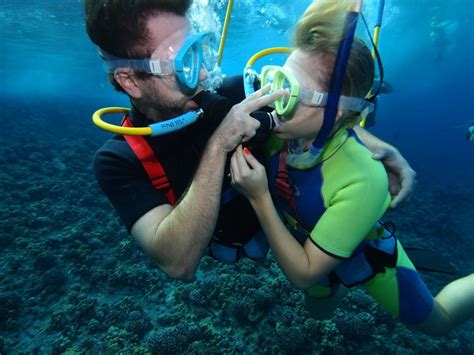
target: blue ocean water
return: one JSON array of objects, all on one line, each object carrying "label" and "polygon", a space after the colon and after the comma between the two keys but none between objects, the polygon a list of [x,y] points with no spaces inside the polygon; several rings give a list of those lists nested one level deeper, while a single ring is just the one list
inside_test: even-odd
[{"label": "blue ocean water", "polygon": [[[201,277],[195,285],[172,282],[151,267],[126,235],[116,216],[96,185],[90,167],[93,153],[110,135],[92,126],[91,113],[102,106],[129,105],[126,97],[113,91],[107,80],[96,50],[85,35],[81,0],[3,0],[0,9],[0,99],[3,115],[0,125],[0,212],[0,255],[4,263],[0,268],[0,353],[31,352],[60,353],[68,350],[87,353],[145,352],[152,336],[176,345],[174,352],[200,353],[200,349],[215,353],[305,353],[332,350],[327,343],[332,341],[338,351],[354,352],[357,347],[367,350],[384,340],[373,333],[384,323],[381,310],[364,323],[369,329],[351,330],[351,324],[358,324],[357,312],[343,315],[353,323],[342,325],[335,320],[327,325],[332,330],[322,331],[322,327],[308,325],[303,313],[301,296],[289,286],[271,259],[258,266],[245,262],[235,266],[223,266],[206,259],[203,263]],[[376,124],[371,131],[399,148],[418,174],[418,187],[412,201],[392,215],[407,240],[413,244],[438,248],[450,255],[458,268],[472,270],[474,215],[474,144],[464,139],[468,126],[474,124],[474,3],[470,0],[387,0],[380,44],[386,79],[393,88],[393,93],[381,95]],[[288,45],[292,26],[311,1],[242,0],[235,3],[223,60],[223,72],[228,75],[239,74],[252,54],[266,47]],[[473,352],[472,321],[450,337],[434,339],[412,334],[390,320],[385,320],[396,335],[389,340],[394,346],[382,348],[389,352],[450,351],[454,353]],[[210,288],[231,296],[236,288],[272,293],[274,297],[256,306],[249,294],[239,295],[253,305],[246,315],[238,312],[246,305],[199,294]],[[299,335],[293,333],[302,322],[315,332],[315,344],[293,348],[278,338],[293,338],[298,344]],[[222,21],[227,1],[202,1]],[[374,309],[360,292],[351,298],[364,313]],[[426,275],[431,288],[438,290],[450,278]],[[369,24],[373,23],[375,0],[366,1],[365,13]],[[365,346],[351,342],[348,334],[370,337]],[[195,336],[179,343],[176,334],[193,331]],[[199,348],[204,341],[215,348]],[[280,64],[284,58],[277,57],[269,60]],[[200,302],[213,303],[207,310]],[[120,314],[125,308],[130,312],[127,317]],[[254,281],[247,275],[259,276]]]}]

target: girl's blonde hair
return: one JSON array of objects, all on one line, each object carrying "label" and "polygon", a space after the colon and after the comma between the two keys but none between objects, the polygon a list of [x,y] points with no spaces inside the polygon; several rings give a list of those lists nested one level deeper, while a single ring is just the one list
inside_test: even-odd
[{"label": "girl's blonde hair", "polygon": [[[296,25],[293,41],[293,46],[313,56],[317,65],[314,69],[317,76],[325,90],[329,90],[335,59],[340,43],[346,31],[345,25],[347,14],[353,8],[354,0],[315,0],[306,10]],[[354,38],[344,79],[342,94],[347,96],[364,97],[368,94],[374,79],[374,62],[369,48],[360,39]]]}]

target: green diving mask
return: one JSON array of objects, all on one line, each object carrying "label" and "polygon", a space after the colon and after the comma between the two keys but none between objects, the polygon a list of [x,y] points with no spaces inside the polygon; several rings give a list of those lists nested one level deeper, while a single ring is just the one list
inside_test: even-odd
[{"label": "green diving mask", "polygon": [[[261,87],[271,83],[271,93],[282,89],[287,91],[287,94],[281,97],[274,102],[274,106],[277,113],[281,118],[281,121],[288,120],[290,115],[293,113],[296,106],[299,102],[305,105],[315,107],[324,107],[328,99],[328,93],[308,89],[300,85],[297,79],[287,70],[283,67],[279,66],[268,65],[263,67],[260,75]],[[361,98],[353,97],[341,96],[339,102],[339,108],[345,110],[350,110],[356,112],[364,112],[369,113],[374,110],[374,104]]]},{"label": "green diving mask", "polygon": [[189,34],[180,48],[176,51],[171,46],[168,58],[164,59],[154,59],[150,58],[136,59],[122,58],[116,57],[100,49],[100,54],[108,66],[108,70],[113,72],[116,68],[127,67],[142,72],[149,73],[156,76],[165,76],[175,74],[180,84],[187,90],[192,91],[196,90],[199,80],[200,72],[203,65],[207,71],[212,71],[216,65],[218,60],[217,43],[216,37],[213,33],[208,32],[199,34]]}]

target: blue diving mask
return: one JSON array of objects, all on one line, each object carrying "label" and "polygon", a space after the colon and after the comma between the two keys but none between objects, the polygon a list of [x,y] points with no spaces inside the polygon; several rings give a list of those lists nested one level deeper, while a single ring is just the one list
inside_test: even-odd
[{"label": "blue diving mask", "polygon": [[217,63],[218,58],[217,43],[217,39],[213,33],[208,32],[197,34],[189,34],[180,48],[177,50],[176,55],[173,47],[170,47],[170,54],[169,59],[154,59],[150,58],[136,59],[122,58],[116,57],[100,49],[100,54],[108,66],[108,70],[112,72],[121,67],[127,67],[140,72],[149,73],[156,76],[160,76],[176,75],[178,81],[183,88],[188,91],[195,91],[198,85],[200,73],[202,67],[209,71],[213,70]]}]

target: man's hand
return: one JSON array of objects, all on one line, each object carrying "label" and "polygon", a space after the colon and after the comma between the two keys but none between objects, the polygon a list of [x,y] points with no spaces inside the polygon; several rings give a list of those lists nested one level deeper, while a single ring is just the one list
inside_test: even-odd
[{"label": "man's hand", "polygon": [[393,198],[390,208],[396,208],[399,204],[408,200],[413,192],[416,184],[416,173],[410,166],[407,161],[396,148],[387,144],[373,152],[372,158],[381,161],[386,169],[389,181],[389,190]]},{"label": "man's hand", "polygon": [[416,183],[416,173],[410,166],[407,161],[396,148],[374,136],[360,126],[356,126],[354,129],[359,137],[373,154],[373,158],[382,162],[388,175],[389,183],[389,190],[393,198],[390,208],[395,208],[401,203],[409,199],[414,190]]},{"label": "man's hand", "polygon": [[250,140],[255,134],[260,125],[259,121],[250,116],[250,113],[256,111],[260,108],[266,106],[280,97],[285,93],[282,90],[268,95],[264,95],[270,90],[270,84],[254,93],[240,103],[233,106],[215,132],[211,138],[211,144],[214,144],[226,153],[232,152],[240,143]]}]

